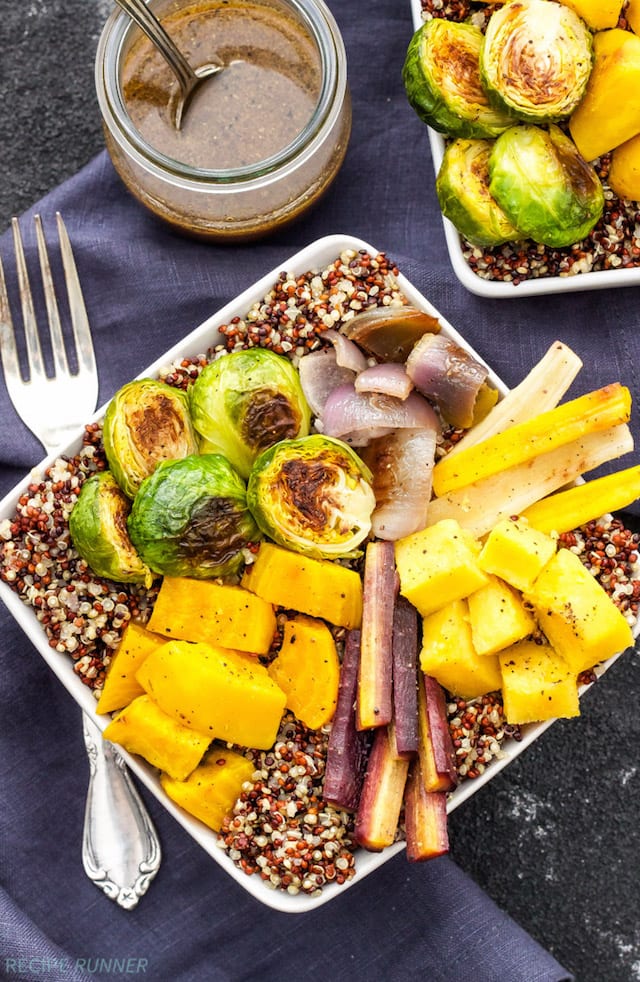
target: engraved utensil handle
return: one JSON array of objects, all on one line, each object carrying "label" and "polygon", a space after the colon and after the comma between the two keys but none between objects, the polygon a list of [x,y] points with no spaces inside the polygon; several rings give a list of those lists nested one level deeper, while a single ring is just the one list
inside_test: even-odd
[{"label": "engraved utensil handle", "polygon": [[161,860],[161,850],[156,831],[126,768],[125,762],[112,744],[104,740],[100,731],[87,714],[83,712],[83,733],[89,761],[90,773],[84,820],[82,855],[84,869],[88,876],[108,897],[127,910],[134,908],[145,893],[158,870]]}]

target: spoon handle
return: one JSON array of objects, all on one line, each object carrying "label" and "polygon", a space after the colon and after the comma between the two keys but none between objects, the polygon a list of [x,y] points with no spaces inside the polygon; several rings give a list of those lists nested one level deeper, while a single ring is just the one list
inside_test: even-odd
[{"label": "spoon handle", "polygon": [[148,7],[144,0],[114,0],[124,10],[156,46],[176,75],[184,98],[186,98],[197,79],[196,74],[159,21]]},{"label": "spoon handle", "polygon": [[88,876],[108,897],[127,910],[134,908],[157,872],[161,861],[161,850],[155,829],[120,755],[111,743],[103,739],[99,729],[87,715],[83,712],[83,730],[90,768],[90,774],[85,813],[82,849],[83,866]]}]

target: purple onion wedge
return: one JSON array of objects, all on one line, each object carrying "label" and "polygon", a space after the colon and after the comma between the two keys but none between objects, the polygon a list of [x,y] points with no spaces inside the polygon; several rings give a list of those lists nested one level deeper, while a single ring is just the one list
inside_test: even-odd
[{"label": "purple onion wedge", "polygon": [[394,733],[396,750],[399,756],[410,758],[417,754],[419,745],[417,657],[418,651],[418,615],[414,606],[402,597],[398,597],[395,606],[393,620],[392,651],[393,663],[393,683]]},{"label": "purple onion wedge", "polygon": [[426,333],[436,333],[440,331],[440,323],[436,318],[416,308],[408,306],[371,307],[355,316],[343,326],[342,331],[348,338],[355,342],[365,351],[382,361],[395,362],[404,362],[415,344]]},{"label": "purple onion wedge", "polygon": [[445,792],[426,792],[420,766],[420,762],[417,758],[411,764],[404,797],[406,850],[407,858],[410,862],[425,861],[447,853],[449,849],[447,818],[447,796]]},{"label": "purple onion wedge", "polygon": [[324,800],[337,807],[350,811],[356,811],[359,801],[372,739],[372,731],[357,731],[355,719],[355,708],[360,650],[360,630],[350,630],[346,637],[341,669],[336,711],[333,717],[327,752],[323,793]]},{"label": "purple onion wedge", "polygon": [[391,748],[387,727],[381,727],[376,731],[368,763],[355,821],[354,838],[360,846],[370,851],[379,852],[395,841],[409,765],[409,761],[394,758]]},{"label": "purple onion wedge", "polygon": [[458,778],[455,763],[455,755],[448,722],[444,692],[438,681],[424,673],[418,688],[419,699],[418,704],[419,732],[419,755],[425,788],[428,792],[447,791],[453,790],[457,784]]},{"label": "purple onion wedge", "polygon": [[441,335],[424,335],[413,349],[406,362],[406,371],[418,390],[437,405],[445,421],[457,427],[468,428],[473,425],[475,409],[479,394],[487,379],[488,369],[452,340]]},{"label": "purple onion wedge", "polygon": [[372,541],[367,544],[363,583],[363,606],[361,630],[361,642],[356,717],[358,730],[386,726],[391,721],[393,713],[392,696],[392,653],[393,613],[398,587],[393,542]]},{"label": "purple onion wedge", "polygon": [[429,503],[431,496],[437,438],[441,427],[434,411],[432,426],[399,430],[374,440],[361,453],[373,476],[373,488],[376,504],[371,520],[373,533],[377,538],[394,541],[426,528]]}]

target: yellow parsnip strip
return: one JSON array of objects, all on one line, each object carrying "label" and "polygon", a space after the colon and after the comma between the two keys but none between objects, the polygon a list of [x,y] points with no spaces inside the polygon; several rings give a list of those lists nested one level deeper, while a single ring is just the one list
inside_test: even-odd
[{"label": "yellow parsnip strip", "polygon": [[554,408],[567,391],[582,367],[582,362],[578,355],[564,343],[558,340],[551,345],[545,354],[518,385],[509,391],[491,410],[484,419],[467,431],[449,453],[450,457],[514,425]]},{"label": "yellow parsnip strip", "polygon": [[507,429],[452,457],[446,456],[435,466],[433,474],[433,488],[435,495],[439,497],[490,477],[515,466],[529,462],[541,455],[552,451],[584,436],[626,422],[630,419],[631,397],[629,390],[619,383],[613,383],[563,404],[553,409]]},{"label": "yellow parsnip strip", "polygon": [[633,438],[627,424],[623,424],[596,432],[490,477],[431,501],[427,515],[427,525],[433,525],[444,518],[453,518],[477,537],[486,535],[500,518],[521,514],[534,503],[573,481],[579,476],[634,449]]},{"label": "yellow parsnip strip", "polygon": [[556,532],[560,534],[606,514],[628,506],[640,496],[640,464],[557,493],[536,502],[524,511],[523,515],[532,527],[546,533]]}]

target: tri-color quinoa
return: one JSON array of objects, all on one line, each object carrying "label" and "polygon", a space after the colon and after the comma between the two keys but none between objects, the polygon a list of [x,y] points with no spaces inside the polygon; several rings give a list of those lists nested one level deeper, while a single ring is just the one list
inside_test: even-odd
[{"label": "tri-color quinoa", "polygon": [[246,752],[256,765],[253,781],[246,784],[232,814],[226,819],[218,844],[247,875],[256,874],[271,888],[285,890],[291,894],[303,893],[317,895],[327,883],[343,884],[355,875],[353,816],[323,801],[322,793],[329,729],[309,730],[287,712],[284,717],[274,747],[267,751],[250,750]]},{"label": "tri-color quinoa", "polygon": [[[640,207],[638,203],[619,199],[607,184],[611,154],[606,154],[593,163],[603,185],[605,200],[603,214],[595,227],[587,237],[579,242],[563,248],[553,248],[535,243],[529,240],[491,247],[478,247],[461,238],[463,256],[470,268],[479,278],[489,281],[517,285],[526,280],[553,277],[564,278],[587,272],[640,267]],[[470,0],[420,0],[424,19],[439,18],[458,22],[469,19],[483,31],[491,14],[500,4],[475,3]],[[624,14],[626,3],[617,26],[623,29],[629,29]]]}]

